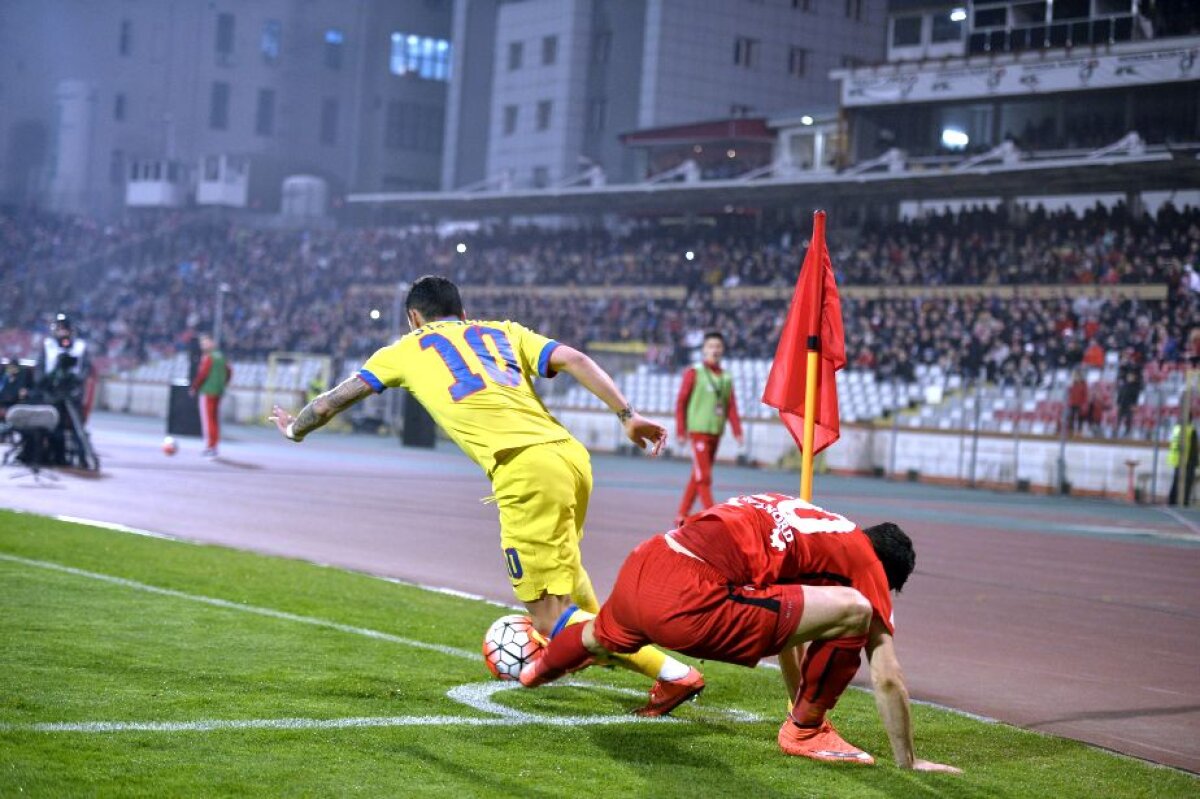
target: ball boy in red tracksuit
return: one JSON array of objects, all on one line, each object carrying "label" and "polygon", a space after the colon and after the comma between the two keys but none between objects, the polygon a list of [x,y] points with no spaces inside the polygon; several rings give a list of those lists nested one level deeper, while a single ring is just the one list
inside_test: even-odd
[{"label": "ball boy in red tracksuit", "polygon": [[217,347],[214,338],[205,334],[199,338],[203,355],[189,393],[194,397],[199,395],[199,407],[202,430],[205,441],[204,457],[216,457],[219,438],[219,406],[220,400],[232,376],[232,371],[224,355]]},{"label": "ball boy in red tracksuit", "polygon": [[676,405],[677,433],[680,441],[687,441],[691,448],[693,467],[676,517],[676,527],[689,515],[698,493],[703,510],[715,504],[712,494],[712,469],[726,421],[731,425],[733,434],[740,446],[744,439],[731,377],[720,365],[725,348],[724,336],[719,332],[706,333],[702,346],[702,364],[685,369]]}]

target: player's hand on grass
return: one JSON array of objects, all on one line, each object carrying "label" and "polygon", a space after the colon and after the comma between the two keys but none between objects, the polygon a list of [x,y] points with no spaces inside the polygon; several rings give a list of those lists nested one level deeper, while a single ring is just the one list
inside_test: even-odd
[{"label": "player's hand on grass", "polygon": [[919,759],[915,759],[912,767],[915,771],[959,774],[963,774],[962,770],[953,766]]},{"label": "player's hand on grass", "polygon": [[659,455],[668,440],[668,434],[666,428],[638,414],[634,413],[623,425],[628,438],[641,449],[646,449],[650,445],[649,455],[653,457]]},{"label": "player's hand on grass", "polygon": [[274,405],[271,416],[268,417],[269,421],[273,422],[280,433],[286,438],[287,434],[288,426],[294,421],[295,417],[278,405]]}]

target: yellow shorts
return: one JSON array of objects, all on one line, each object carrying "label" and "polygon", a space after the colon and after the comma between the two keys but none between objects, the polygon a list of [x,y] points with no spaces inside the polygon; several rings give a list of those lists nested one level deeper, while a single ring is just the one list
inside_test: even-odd
[{"label": "yellow shorts", "polygon": [[493,488],[499,510],[502,548],[515,595],[524,603],[535,600],[545,594],[571,595],[582,572],[580,545],[593,483],[589,455],[585,447],[574,439],[527,446],[503,458],[492,474]]}]

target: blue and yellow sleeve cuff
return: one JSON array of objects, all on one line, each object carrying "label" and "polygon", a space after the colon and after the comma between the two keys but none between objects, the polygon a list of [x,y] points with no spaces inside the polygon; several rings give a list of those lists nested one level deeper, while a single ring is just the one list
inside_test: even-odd
[{"label": "blue and yellow sleeve cuff", "polygon": [[377,394],[384,391],[387,387],[372,373],[364,368],[357,371],[357,376],[361,379]]},{"label": "blue and yellow sleeve cuff", "polygon": [[554,350],[559,346],[559,342],[553,340],[549,340],[542,349],[538,359],[537,371],[540,377],[552,378],[558,373],[550,367],[550,357]]}]

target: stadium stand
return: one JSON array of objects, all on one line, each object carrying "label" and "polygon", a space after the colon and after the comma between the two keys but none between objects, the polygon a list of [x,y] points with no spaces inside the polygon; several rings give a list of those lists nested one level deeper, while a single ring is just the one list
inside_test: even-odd
[{"label": "stadium stand", "polygon": [[[83,320],[104,369],[119,371],[157,362],[185,349],[194,332],[212,326],[214,285],[229,284],[223,332],[227,350],[240,361],[260,364],[271,351],[312,352],[356,362],[392,335],[396,286],[427,272],[445,272],[461,283],[472,315],[516,319],[564,340],[588,346],[636,344],[644,362],[622,378],[635,402],[658,413],[671,410],[679,366],[688,361],[706,328],[726,331],[739,395],[759,396],[806,242],[788,230],[729,225],[690,231],[637,228],[624,233],[528,230],[481,232],[445,240],[429,231],[368,228],[331,231],[262,231],[203,216],[172,215],[116,227],[38,214],[2,214],[3,279],[11,288],[0,299],[4,354],[23,357],[44,314],[68,306]],[[1084,213],[974,209],[867,228],[856,235],[841,234],[832,254],[842,290],[849,369],[840,377],[844,418],[866,420],[903,411],[903,424],[948,429],[974,416],[974,402],[1021,401],[1021,409],[981,415],[984,429],[1058,430],[1071,369],[1084,366],[1090,388],[1089,425],[1109,432],[1117,426],[1119,370],[1138,372],[1132,433],[1143,435],[1178,401],[1180,367],[1200,355],[1197,310],[1200,211],[1166,206],[1154,217],[1136,218],[1121,206]],[[1145,385],[1166,396],[1163,411],[1151,414],[1138,399]],[[590,401],[568,391],[553,401],[584,406]],[[978,395],[962,392],[979,375],[990,385]],[[261,369],[242,367],[235,382],[253,380]]]}]

